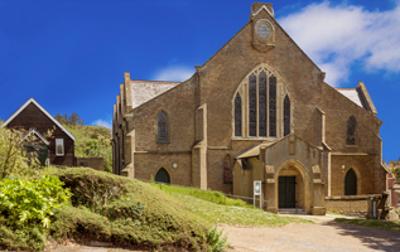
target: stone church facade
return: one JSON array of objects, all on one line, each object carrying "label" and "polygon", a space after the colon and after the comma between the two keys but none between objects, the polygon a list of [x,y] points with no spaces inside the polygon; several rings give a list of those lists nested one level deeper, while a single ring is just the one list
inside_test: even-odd
[{"label": "stone church facade", "polygon": [[325,214],[325,199],[336,196],[375,194],[385,190],[385,172],[382,162],[382,143],[379,133],[381,122],[377,117],[377,112],[364,84],[360,82],[355,88],[343,89],[333,88],[324,81],[325,73],[304,53],[275,20],[272,4],[256,3],[252,6],[249,21],[237,34],[203,65],[198,67],[192,77],[182,82],[141,81],[132,79],[129,73],[125,73],[114,108],[113,123],[113,168],[115,173],[147,181],[151,180],[220,191],[244,197],[253,197],[253,181],[258,180],[262,181],[263,208],[274,212],[284,208],[297,208],[313,214]]}]

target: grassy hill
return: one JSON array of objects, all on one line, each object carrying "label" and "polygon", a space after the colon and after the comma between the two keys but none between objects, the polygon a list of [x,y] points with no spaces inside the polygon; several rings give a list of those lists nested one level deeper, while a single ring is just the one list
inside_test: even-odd
[{"label": "grassy hill", "polygon": [[112,171],[112,155],[111,134],[110,129],[104,127],[98,126],[78,125],[64,124],[63,126],[74,135],[76,139],[75,148],[75,153],[76,157],[102,157],[105,161],[105,171]]},{"label": "grassy hill", "polygon": [[284,225],[291,222],[303,222],[299,219],[283,217],[254,208],[242,201],[229,199],[219,193],[211,191],[202,191],[198,189],[145,183],[140,181],[93,170],[88,168],[69,168],[63,169],[51,168],[46,170],[44,174],[58,176],[72,192],[72,205],[61,210],[56,216],[51,235],[58,240],[72,239],[83,243],[89,240],[96,240],[104,242],[110,242],[119,247],[130,247],[146,249],[165,249],[178,248],[193,251],[222,251],[225,243],[219,232],[215,229],[216,225],[224,223],[228,224],[250,226],[275,226]]}]

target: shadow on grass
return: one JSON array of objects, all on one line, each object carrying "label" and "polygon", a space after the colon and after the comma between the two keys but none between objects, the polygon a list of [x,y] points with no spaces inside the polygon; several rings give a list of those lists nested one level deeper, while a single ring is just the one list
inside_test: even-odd
[{"label": "shadow on grass", "polygon": [[396,252],[400,251],[400,224],[396,223],[384,222],[367,220],[359,219],[335,219],[335,220],[324,224],[335,227],[341,235],[348,236],[352,236],[356,238],[362,242],[364,246],[377,250],[382,251],[392,252]]}]

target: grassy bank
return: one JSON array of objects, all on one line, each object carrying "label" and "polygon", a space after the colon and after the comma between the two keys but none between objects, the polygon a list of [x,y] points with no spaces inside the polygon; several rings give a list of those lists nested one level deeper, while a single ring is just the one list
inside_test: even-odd
[{"label": "grassy bank", "polygon": [[207,191],[194,188],[168,185],[154,184],[152,185],[168,193],[178,199],[182,208],[189,211],[202,219],[206,223],[210,225],[223,224],[246,226],[280,226],[295,222],[308,222],[302,219],[298,218],[283,217],[261,210],[252,206],[241,200],[228,198],[222,193],[214,191]]},{"label": "grassy bank", "polygon": [[338,218],[334,220],[339,223],[348,224],[358,225],[367,227],[374,228],[382,229],[390,231],[400,232],[400,221],[388,221],[364,219],[350,219]]},{"label": "grassy bank", "polygon": [[177,207],[181,202],[175,198],[148,184],[107,173],[85,168],[76,168],[56,169],[45,170],[46,174],[57,176],[72,193],[71,201],[72,205],[63,209],[57,213],[55,222],[52,227],[51,235],[58,240],[72,239],[82,243],[93,240],[112,243],[116,246],[146,249],[161,249],[178,248],[188,250],[201,251],[205,250],[216,251],[222,242],[211,226],[203,223],[201,219],[190,211]]}]

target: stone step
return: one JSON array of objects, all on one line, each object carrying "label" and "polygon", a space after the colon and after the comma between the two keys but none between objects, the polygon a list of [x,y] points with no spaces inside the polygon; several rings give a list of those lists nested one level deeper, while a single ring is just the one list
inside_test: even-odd
[{"label": "stone step", "polygon": [[279,213],[282,214],[305,214],[305,213],[304,209],[296,208],[290,208],[286,209],[279,209]]}]

